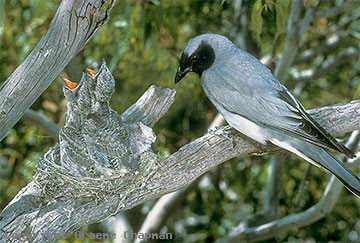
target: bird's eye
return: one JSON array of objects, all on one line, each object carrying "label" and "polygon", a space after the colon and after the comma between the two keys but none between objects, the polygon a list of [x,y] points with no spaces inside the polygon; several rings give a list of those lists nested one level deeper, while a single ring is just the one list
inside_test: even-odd
[{"label": "bird's eye", "polygon": [[194,62],[198,60],[200,58],[196,55],[195,55],[191,57],[191,60]]}]

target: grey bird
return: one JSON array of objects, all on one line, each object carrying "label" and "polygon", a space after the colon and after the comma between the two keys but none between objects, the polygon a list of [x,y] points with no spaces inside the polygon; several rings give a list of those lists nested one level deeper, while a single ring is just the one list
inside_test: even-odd
[{"label": "grey bird", "polygon": [[273,75],[270,70],[254,57],[245,51],[238,48],[226,37],[214,34],[203,34],[190,40],[183,52],[175,78],[176,84],[190,72],[195,72],[200,76],[202,87],[206,95],[229,124],[238,131],[262,144],[271,143],[295,154],[316,166],[324,169],[335,175],[352,193],[360,197],[360,180],[329,152],[325,149],[333,149],[342,153],[351,158],[355,157],[354,153],[336,140],[309,115],[300,103]]}]

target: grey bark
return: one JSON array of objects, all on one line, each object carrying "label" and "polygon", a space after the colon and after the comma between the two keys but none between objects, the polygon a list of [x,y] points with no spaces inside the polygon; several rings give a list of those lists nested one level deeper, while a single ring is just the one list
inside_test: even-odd
[{"label": "grey bark", "polygon": [[[279,152],[274,146],[263,146],[244,136],[227,126],[205,135],[182,147],[176,152],[165,158],[158,157],[151,149],[151,144],[156,138],[151,128],[166,112],[174,101],[175,90],[151,86],[138,101],[120,116],[108,106],[115,82],[104,62],[96,76],[84,75],[76,89],[63,88],[68,104],[66,122],[59,135],[59,144],[48,151],[38,162],[37,169],[32,182],[22,189],[0,214],[0,239],[12,242],[22,242],[26,241],[47,242],[59,239],[85,225],[103,220],[123,210],[129,209],[144,202],[184,187],[215,166],[241,154],[259,154]],[[347,104],[337,105],[308,111],[330,132],[345,132],[360,129],[359,115],[360,99]]]},{"label": "grey bark", "polygon": [[99,0],[64,0],[61,3],[53,19],[47,32],[33,50],[23,62],[9,77],[3,84],[0,89],[0,141],[5,137],[8,132],[22,116],[25,112],[35,101],[51,83],[71,60],[103,25],[108,19],[114,0],[103,1]]}]

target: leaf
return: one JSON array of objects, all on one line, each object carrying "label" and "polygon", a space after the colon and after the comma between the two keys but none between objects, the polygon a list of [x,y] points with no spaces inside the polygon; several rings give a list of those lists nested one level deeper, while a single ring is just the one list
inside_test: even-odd
[{"label": "leaf", "polygon": [[263,7],[262,2],[261,0],[257,0],[254,4],[252,10],[251,16],[251,20],[250,29],[252,30],[255,37],[258,42],[260,42],[260,36],[262,32],[263,25],[262,12]]},{"label": "leaf", "polygon": [[355,99],[360,96],[360,82],[359,84],[355,91],[352,99]]},{"label": "leaf", "polygon": [[264,8],[269,11],[273,12],[274,10],[275,3],[273,2],[276,0],[266,0],[265,5],[264,3]]},{"label": "leaf", "polygon": [[286,25],[288,18],[288,17],[290,10],[290,5],[291,1],[285,0],[277,0],[275,5],[276,13],[276,30],[274,42],[277,40],[277,39],[281,34],[286,32]]}]

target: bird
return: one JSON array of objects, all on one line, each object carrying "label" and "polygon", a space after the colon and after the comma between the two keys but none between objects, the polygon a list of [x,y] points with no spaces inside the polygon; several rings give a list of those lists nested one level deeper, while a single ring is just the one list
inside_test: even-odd
[{"label": "bird", "polygon": [[217,34],[203,34],[190,39],[183,52],[174,78],[175,84],[179,82],[190,72],[198,74],[203,91],[208,98],[231,127],[250,138],[264,145],[270,143],[294,154],[314,165],[324,169],[337,177],[350,192],[360,198],[360,179],[342,164],[328,149],[332,149],[344,154],[351,159],[356,155],[332,136],[309,115],[301,104],[288,90],[285,86],[281,84],[268,68],[252,55],[236,46],[227,37]]}]

